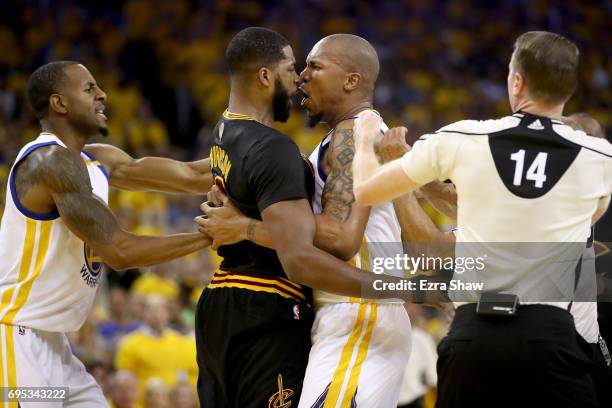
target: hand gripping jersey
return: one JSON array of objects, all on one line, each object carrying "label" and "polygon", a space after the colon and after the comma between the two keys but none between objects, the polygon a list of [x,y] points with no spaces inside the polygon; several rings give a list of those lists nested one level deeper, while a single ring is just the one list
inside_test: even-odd
[{"label": "hand gripping jersey", "polygon": [[[370,270],[374,258],[393,258],[398,254],[403,254],[401,242],[401,230],[392,203],[391,202],[372,207],[360,250],[350,262],[363,269]],[[310,155],[310,160],[314,168],[315,178],[315,192],[312,201],[313,210],[316,214],[322,212],[322,195],[327,176],[324,172],[321,164],[324,154],[328,147],[335,129],[332,129]],[[325,304],[355,301],[359,300],[332,294],[318,290],[313,291],[315,304],[317,308]],[[396,269],[390,270],[386,269],[385,273],[403,277],[403,271]],[[384,133],[389,128],[383,123],[380,130]],[[389,300],[377,300],[377,302],[389,302]]]},{"label": "hand gripping jersey", "polygon": [[[56,211],[46,214],[33,213],[24,208],[17,198],[14,175],[14,168],[36,149],[51,145],[66,147],[54,134],[43,132],[37,139],[23,147],[19,153],[9,176],[5,208],[0,229],[0,323],[22,326],[52,332],[66,332],[78,330],[89,314],[102,271],[102,259],[68,229]],[[108,175],[105,169],[93,156],[80,152],[87,168],[94,194],[106,203],[108,198]]]}]

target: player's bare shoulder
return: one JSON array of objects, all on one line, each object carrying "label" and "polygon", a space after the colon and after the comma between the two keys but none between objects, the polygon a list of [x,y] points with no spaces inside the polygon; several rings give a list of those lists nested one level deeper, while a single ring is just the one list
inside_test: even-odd
[{"label": "player's bare shoulder", "polygon": [[51,145],[38,148],[25,157],[14,169],[14,182],[17,198],[21,200],[30,193],[36,197],[34,206],[43,206],[52,205],[51,193],[55,192],[74,191],[91,191],[91,184],[85,167],[81,158],[64,147],[57,145]]},{"label": "player's bare shoulder", "polygon": [[49,194],[71,192],[91,192],[92,188],[88,174],[82,158],[68,149],[57,145],[53,145],[40,148],[31,153],[18,167],[15,176],[15,182],[17,190],[21,190],[24,194],[29,186],[39,186],[45,188]]}]

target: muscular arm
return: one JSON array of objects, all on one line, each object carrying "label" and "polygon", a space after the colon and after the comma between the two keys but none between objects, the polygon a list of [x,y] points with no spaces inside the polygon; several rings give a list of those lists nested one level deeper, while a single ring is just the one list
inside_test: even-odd
[{"label": "muscular arm", "polygon": [[351,120],[344,123],[351,128],[342,128],[335,131],[330,144],[328,153],[330,160],[330,171],[322,193],[322,213],[315,216],[316,226],[315,245],[320,248],[345,260],[351,259],[359,250],[370,212],[370,207],[359,206],[355,202],[355,197],[353,191],[353,176],[352,165],[355,152],[355,147]]},{"label": "muscular arm", "polygon": [[212,183],[212,177],[209,158],[193,162],[182,162],[166,158],[156,157],[147,157],[139,159],[134,159],[123,151],[113,146],[104,144],[91,144],[85,146],[84,150],[93,155],[106,167],[109,173],[111,186],[125,190],[155,191],[175,193],[203,194],[209,190]]},{"label": "muscular arm", "polygon": [[182,256],[206,247],[211,241],[204,235],[199,233],[179,234],[161,237],[148,237],[135,235],[120,228],[115,217],[105,203],[93,194],[87,171],[80,157],[64,148],[54,146],[47,148],[42,148],[32,154],[45,155],[33,175],[36,184],[41,184],[52,199],[64,223],[74,234],[89,245],[107,264],[116,269],[123,269],[160,263]]},{"label": "muscular arm", "polygon": [[[307,286],[349,297],[363,297],[362,288],[372,288],[375,280],[381,280],[385,282],[399,282],[400,278],[384,275],[378,275],[363,271],[317,248],[313,244],[316,226],[311,210],[306,200],[292,200],[277,203],[269,206],[262,213],[263,222],[269,232],[284,270],[290,279]],[[397,292],[391,295],[383,292],[375,292],[370,290],[367,295],[381,298],[402,296],[405,301],[412,301],[412,295],[410,291]]]}]

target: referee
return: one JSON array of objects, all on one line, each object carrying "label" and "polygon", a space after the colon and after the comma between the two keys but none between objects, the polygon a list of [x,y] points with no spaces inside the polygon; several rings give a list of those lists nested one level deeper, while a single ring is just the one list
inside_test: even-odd
[{"label": "referee", "polygon": [[[510,104],[514,114],[497,120],[456,122],[421,138],[403,158],[381,166],[377,162],[373,147],[380,118],[371,112],[361,114],[356,126],[356,153],[354,163],[354,188],[357,202],[365,206],[384,202],[433,180],[450,180],[456,185],[458,197],[457,252],[471,255],[493,253],[496,259],[481,270],[475,269],[465,273],[470,282],[483,282],[484,288],[455,297],[457,310],[448,334],[439,345],[438,376],[438,407],[514,406],[598,407],[590,372],[596,367],[585,352],[589,346],[577,333],[571,313],[574,275],[579,275],[578,259],[583,252],[592,224],[607,210],[612,192],[612,144],[575,130],[557,120],[576,87],[579,55],[577,46],[562,36],[547,32],[528,32],[517,38],[509,67],[508,86]],[[505,243],[534,243],[517,245],[523,251],[512,256],[501,250]],[[484,292],[504,292],[506,302],[495,304],[499,297]],[[573,284],[564,286],[563,276],[570,276]],[[560,259],[559,248],[567,249],[564,257]],[[516,298],[524,304],[512,308]]]}]

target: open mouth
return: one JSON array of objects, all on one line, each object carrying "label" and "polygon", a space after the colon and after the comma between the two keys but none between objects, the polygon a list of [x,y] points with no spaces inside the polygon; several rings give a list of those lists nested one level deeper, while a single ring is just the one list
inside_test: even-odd
[{"label": "open mouth", "polygon": [[105,108],[103,107],[95,110],[96,115],[102,116],[101,117],[105,120],[107,120],[107,116],[104,113]]},{"label": "open mouth", "polygon": [[309,97],[307,93],[300,87],[299,89],[298,87],[298,92],[302,97],[300,104],[300,106],[304,106],[307,101],[308,101]]}]

